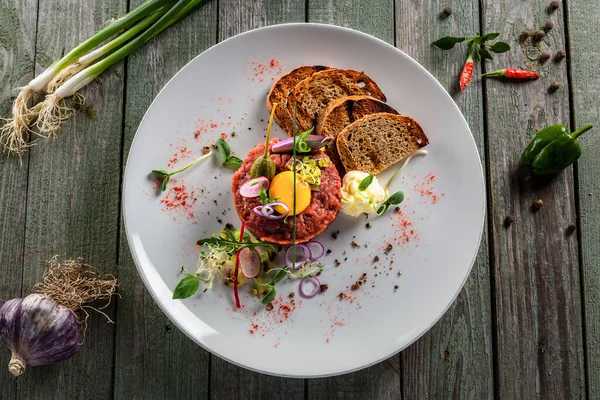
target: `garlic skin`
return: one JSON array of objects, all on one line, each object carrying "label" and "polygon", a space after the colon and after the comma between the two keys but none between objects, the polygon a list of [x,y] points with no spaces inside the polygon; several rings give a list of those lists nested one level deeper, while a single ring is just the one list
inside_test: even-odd
[{"label": "garlic skin", "polygon": [[75,354],[81,344],[81,336],[79,332],[79,325],[75,313],[59,305],[49,297],[37,294],[32,294],[24,298],[15,298],[4,303],[0,309],[0,336],[4,341],[11,352],[11,359],[9,363],[9,371],[15,376],[21,375],[27,366],[37,366],[55,363],[71,357]]}]

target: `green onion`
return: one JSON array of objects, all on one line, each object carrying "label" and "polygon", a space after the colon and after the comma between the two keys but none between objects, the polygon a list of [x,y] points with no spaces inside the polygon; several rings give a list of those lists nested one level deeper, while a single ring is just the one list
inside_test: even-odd
[{"label": "green onion", "polygon": [[73,110],[64,104],[64,99],[76,95],[79,90],[91,82],[108,68],[117,63],[167,28],[182,18],[195,7],[206,0],[178,0],[173,6],[146,30],[138,36],[103,59],[79,72],[68,80],[53,93],[48,95],[39,108],[36,124],[41,133],[52,135],[56,133],[63,121],[71,116]]},{"label": "green onion", "polygon": [[[134,24],[160,8],[168,4],[173,4],[176,0],[147,0],[135,9],[113,22],[73,49],[59,60],[55,62],[42,73],[29,82],[26,86],[22,88],[13,105],[11,118],[7,119],[0,132],[0,141],[9,153],[22,154],[28,146],[29,132],[29,125],[36,117],[37,109],[30,109],[28,104],[34,93],[45,89],[53,79],[58,74],[79,58],[112,36],[130,28]],[[56,84],[50,86],[51,90]],[[70,71],[75,72],[71,67]]]}]

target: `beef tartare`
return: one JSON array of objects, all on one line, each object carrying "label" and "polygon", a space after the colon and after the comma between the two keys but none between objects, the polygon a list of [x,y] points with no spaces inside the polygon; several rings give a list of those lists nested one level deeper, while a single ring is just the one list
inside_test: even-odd
[{"label": "beef tartare", "polygon": [[[321,169],[320,184],[310,192],[310,201],[303,211],[296,214],[296,243],[307,242],[325,230],[336,217],[340,207],[341,195],[341,180],[336,168],[323,151],[318,150],[310,153],[309,157],[315,160],[325,159],[326,166]],[[249,230],[262,241],[280,244],[291,244],[293,228],[292,219],[293,212],[290,210],[289,218],[276,220],[268,219],[254,212],[254,208],[261,205],[261,197],[243,197],[240,193],[240,187],[250,180],[250,172],[253,162],[263,154],[265,145],[261,143],[251,150],[241,166],[234,175],[232,183],[232,190],[235,206],[239,216]],[[268,156],[275,162],[277,174],[291,170],[292,154],[272,154]],[[279,139],[273,139],[268,146],[278,143]]]}]

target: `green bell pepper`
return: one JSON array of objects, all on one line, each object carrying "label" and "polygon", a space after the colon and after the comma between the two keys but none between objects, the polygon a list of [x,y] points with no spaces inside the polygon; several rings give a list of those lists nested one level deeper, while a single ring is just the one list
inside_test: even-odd
[{"label": "green bell pepper", "polygon": [[534,175],[544,175],[556,173],[562,170],[572,164],[580,157],[582,152],[577,139],[583,133],[592,128],[590,124],[584,126],[571,134],[564,125],[555,124],[538,131],[523,153],[521,159],[524,164],[530,166]]}]

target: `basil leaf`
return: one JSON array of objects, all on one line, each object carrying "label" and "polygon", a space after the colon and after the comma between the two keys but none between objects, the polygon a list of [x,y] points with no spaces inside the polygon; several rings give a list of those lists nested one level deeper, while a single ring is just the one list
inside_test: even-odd
[{"label": "basil leaf", "polygon": [[222,165],[227,159],[230,155],[231,151],[230,147],[226,141],[221,138],[220,137],[217,141],[215,155],[219,164]]},{"label": "basil leaf", "polygon": [[166,191],[168,182],[170,181],[170,175],[166,175],[168,176],[165,176],[161,183],[161,189],[163,192]]},{"label": "basil leaf", "polygon": [[487,49],[483,48],[480,48],[479,53],[480,51],[481,56],[483,59],[487,59],[492,60],[493,58]]},{"label": "basil leaf", "polygon": [[199,287],[199,279],[194,276],[187,276],[180,281],[177,285],[173,293],[173,299],[182,299],[187,298],[191,296],[196,293]]},{"label": "basil leaf", "polygon": [[395,205],[399,204],[403,201],[404,197],[404,195],[402,191],[398,191],[388,198],[387,202],[390,204]]},{"label": "basil leaf", "polygon": [[492,40],[498,37],[499,35],[499,33],[491,33],[484,35],[483,38],[484,41]]},{"label": "basil leaf", "polygon": [[465,38],[463,37],[454,37],[446,36],[432,43],[432,45],[439,48],[444,50],[448,50],[454,47],[456,43],[464,42]]},{"label": "basil leaf", "polygon": [[495,42],[490,48],[491,51],[495,53],[502,53],[507,51],[510,50],[510,45],[504,42]]},{"label": "basil leaf", "polygon": [[360,183],[358,187],[358,190],[363,191],[367,189],[368,187],[372,182],[374,178],[374,176],[370,174],[368,176],[363,179]]},{"label": "basil leaf", "polygon": [[263,304],[267,305],[273,301],[276,295],[276,291],[274,287],[271,287],[269,291],[262,300],[262,304]]},{"label": "basil leaf", "polygon": [[235,156],[229,156],[222,165],[227,168],[229,168],[233,170],[236,170],[242,166],[243,161],[239,158]]}]

